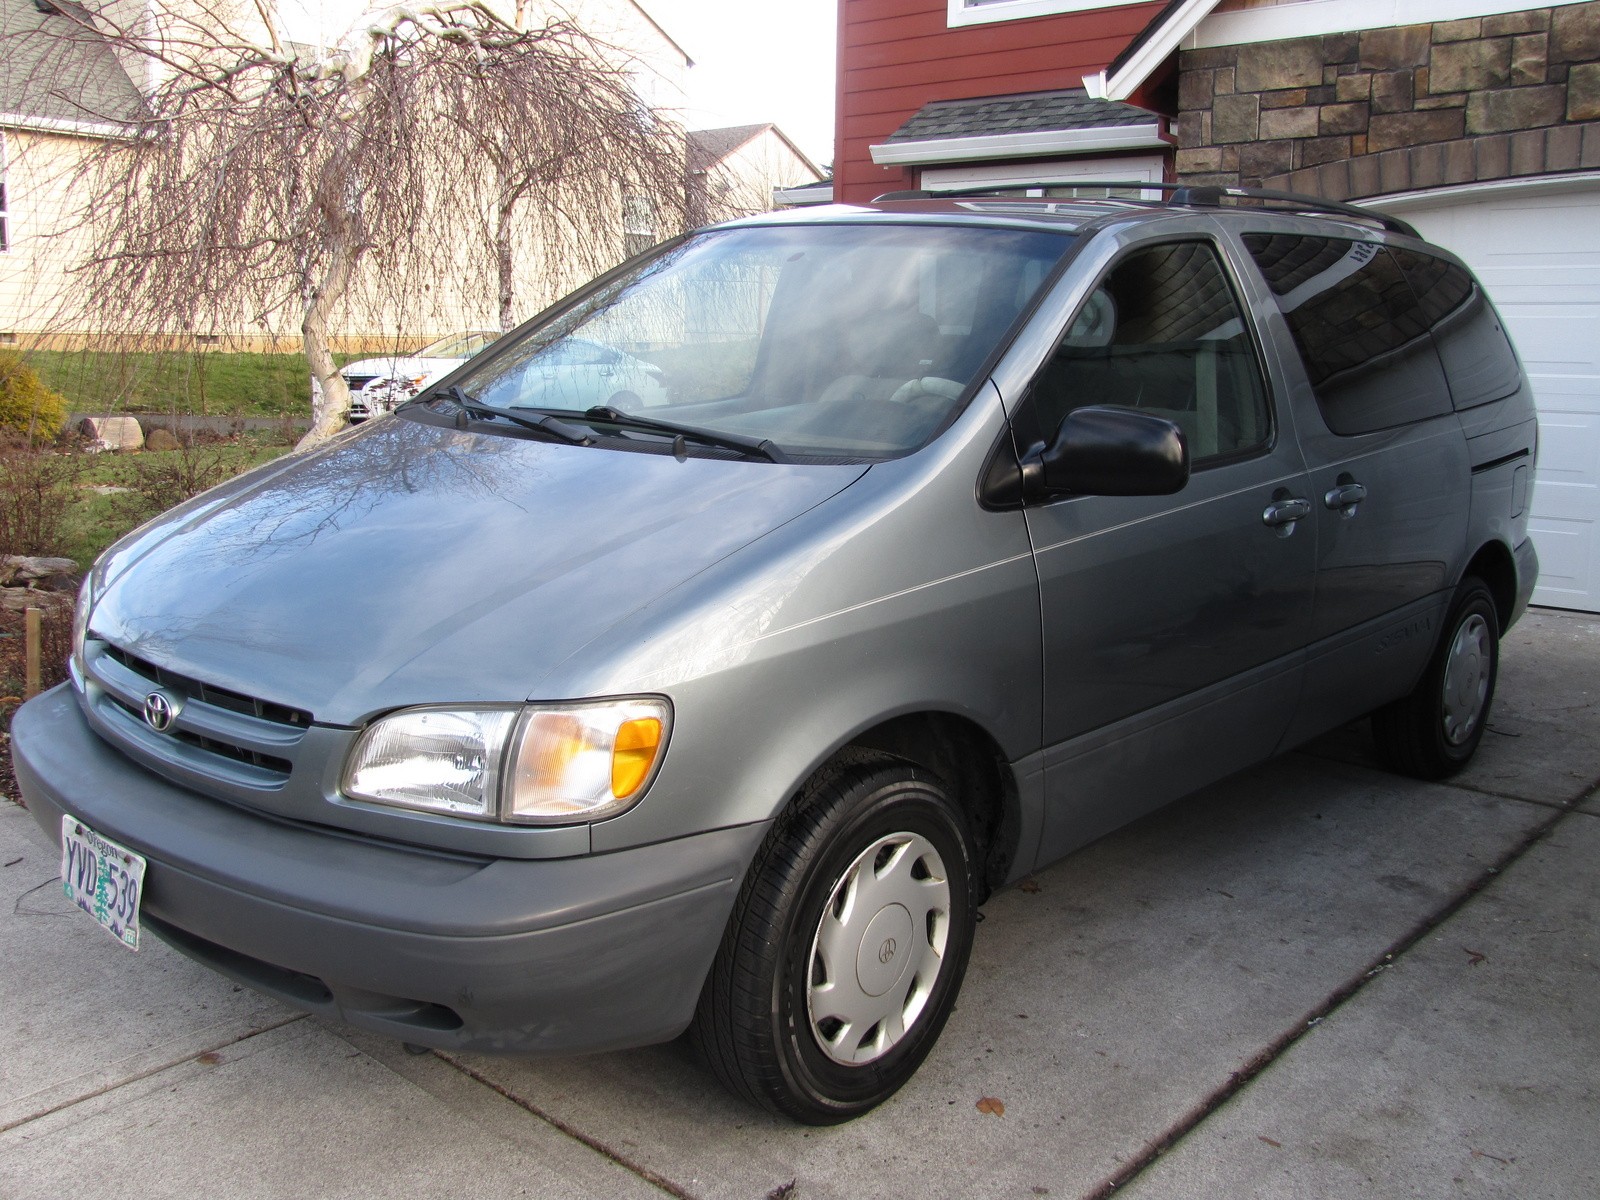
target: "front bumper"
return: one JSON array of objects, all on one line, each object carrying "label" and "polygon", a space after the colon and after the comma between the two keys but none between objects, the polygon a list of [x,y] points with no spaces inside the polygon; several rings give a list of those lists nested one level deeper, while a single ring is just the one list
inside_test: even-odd
[{"label": "front bumper", "polygon": [[91,732],[65,684],[23,705],[11,722],[15,768],[26,805],[49,835],[59,839],[61,815],[68,813],[148,858],[141,915],[149,931],[224,974],[297,1007],[418,1044],[478,1052],[553,1054],[615,1049],[672,1039],[687,1026],[747,866],[766,831],[765,824],[738,827],[604,855],[531,861],[444,854],[254,814],[177,787],[128,760]]}]

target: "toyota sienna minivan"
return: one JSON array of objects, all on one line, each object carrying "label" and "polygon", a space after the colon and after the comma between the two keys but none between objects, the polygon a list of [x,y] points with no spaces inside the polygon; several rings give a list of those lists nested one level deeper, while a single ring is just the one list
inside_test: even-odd
[{"label": "toyota sienna minivan", "polygon": [[[604,276],[464,364],[394,414],[208,491],[123,539],[97,561],[79,599],[69,682],[23,706],[11,729],[26,804],[61,846],[65,892],[126,946],[150,935],[281,1001],[420,1046],[526,1055],[608,1050],[694,1035],[714,1073],[737,1093],[803,1122],[832,1123],[871,1109],[911,1078],[955,1005],[981,904],[992,892],[1172,799],[1369,713],[1380,752],[1401,772],[1438,779],[1471,758],[1490,714],[1500,639],[1525,608],[1538,570],[1526,527],[1537,436],[1530,388],[1491,302],[1459,260],[1382,214],[1281,195],[1171,188],[1120,201],[918,195],[737,221],[674,240]],[[646,363],[662,387],[652,404],[551,407],[544,379],[575,343]]]}]

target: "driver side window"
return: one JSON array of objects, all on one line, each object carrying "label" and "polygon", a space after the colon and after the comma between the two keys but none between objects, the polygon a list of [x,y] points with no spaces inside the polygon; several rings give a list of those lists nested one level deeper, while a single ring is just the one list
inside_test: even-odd
[{"label": "driver side window", "polygon": [[1134,408],[1174,421],[1185,433],[1194,467],[1245,456],[1270,443],[1271,420],[1261,373],[1241,309],[1212,246],[1204,241],[1184,241],[1135,250],[1115,265],[1079,309],[1058,346],[1034,382],[1031,394],[1039,427],[1048,442],[1068,412],[1093,404]]}]

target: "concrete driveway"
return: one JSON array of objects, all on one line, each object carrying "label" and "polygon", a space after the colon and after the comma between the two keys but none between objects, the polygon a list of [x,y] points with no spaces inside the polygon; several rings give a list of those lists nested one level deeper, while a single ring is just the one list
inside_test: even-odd
[{"label": "concrete driveway", "polygon": [[320,1023],[239,989],[152,941],[135,956],[122,950],[60,897],[54,853],[22,809],[0,805],[0,1197],[403,1196],[958,1197],[1596,1196],[1600,1185],[1600,618],[1535,610],[1506,638],[1495,721],[1473,767],[1445,786],[1403,781],[1372,767],[1365,729],[1350,729],[1194,796],[1095,845],[988,903],[959,1008],[917,1079],[885,1107],[842,1128],[804,1129],[771,1119],[723,1095],[683,1044],[578,1060],[533,1062],[405,1054],[400,1046]]}]

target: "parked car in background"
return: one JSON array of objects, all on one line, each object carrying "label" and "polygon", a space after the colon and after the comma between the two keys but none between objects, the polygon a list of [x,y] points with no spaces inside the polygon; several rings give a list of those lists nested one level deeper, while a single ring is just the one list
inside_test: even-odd
[{"label": "parked car in background", "polygon": [[83,584],[68,683],[24,704],[11,723],[14,765],[29,811],[62,848],[67,895],[126,946],[145,932],[283,1002],[408,1042],[471,1053],[572,1054],[664,1042],[691,1028],[713,1071],[735,1093],[804,1122],[834,1123],[868,1111],[912,1077],[956,1003],[982,903],[996,890],[1178,797],[1367,714],[1390,765],[1435,780],[1468,763],[1490,719],[1500,638],[1526,608],[1539,566],[1527,529],[1537,427],[1529,385],[1491,301],[1460,261],[1392,217],[1308,198],[1191,188],[1147,200],[910,197],[766,216],[695,232],[596,280],[383,420],[206,492],[109,548]]},{"label": "parked car in background", "polygon": [[356,423],[384,414],[417,395],[425,387],[443,377],[496,340],[501,334],[492,330],[467,330],[447,335],[406,356],[367,358],[348,364],[340,372],[351,392],[350,422]]}]

